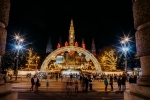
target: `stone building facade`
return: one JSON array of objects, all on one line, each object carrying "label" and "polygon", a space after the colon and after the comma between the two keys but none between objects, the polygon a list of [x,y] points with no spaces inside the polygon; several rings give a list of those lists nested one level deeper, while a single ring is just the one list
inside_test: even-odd
[{"label": "stone building facade", "polygon": [[[0,64],[1,62],[1,58],[5,53],[6,40],[7,36],[7,30],[5,29],[8,25],[9,18],[10,6],[10,0],[0,0]],[[0,100],[17,100],[18,96],[18,93],[17,92],[13,92],[11,91],[12,89],[12,84],[6,84],[4,80],[3,81],[3,77],[7,77],[5,75],[1,74],[0,75]]]},{"label": "stone building facade", "polygon": [[150,94],[149,96],[150,86],[150,0],[132,0],[133,4],[132,8],[133,12],[134,22],[134,27],[136,30],[135,36],[136,38],[136,45],[137,53],[140,58],[142,73],[141,77],[138,79],[137,84],[130,84],[130,92],[124,92],[124,100],[150,100]]}]

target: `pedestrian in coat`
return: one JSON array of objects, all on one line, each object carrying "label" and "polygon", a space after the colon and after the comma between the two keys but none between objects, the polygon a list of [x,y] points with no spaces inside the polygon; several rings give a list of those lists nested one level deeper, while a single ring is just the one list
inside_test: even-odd
[{"label": "pedestrian in coat", "polygon": [[90,78],[89,82],[90,90],[92,90],[92,78]]},{"label": "pedestrian in coat", "polygon": [[31,80],[31,86],[30,90],[32,90],[33,92],[34,82],[34,77],[32,77]]},{"label": "pedestrian in coat", "polygon": [[120,91],[121,89],[121,77],[119,76],[117,80],[118,88]]},{"label": "pedestrian in coat", "polygon": [[105,90],[106,91],[107,91],[108,81],[106,77],[104,78]]},{"label": "pedestrian in coat", "polygon": [[113,91],[113,78],[114,77],[110,76],[110,81],[111,91]]},{"label": "pedestrian in coat", "polygon": [[88,88],[89,82],[87,75],[85,78],[85,92],[87,93],[88,92]]},{"label": "pedestrian in coat", "polygon": [[126,78],[123,74],[121,82],[122,87],[122,91],[125,91],[126,89]]}]

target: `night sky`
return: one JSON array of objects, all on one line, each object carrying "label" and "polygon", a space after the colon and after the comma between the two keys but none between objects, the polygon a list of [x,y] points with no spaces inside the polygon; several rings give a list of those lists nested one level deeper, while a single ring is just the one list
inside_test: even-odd
[{"label": "night sky", "polygon": [[123,33],[124,34],[128,35],[130,32],[130,36],[133,37],[132,40],[134,43],[134,38],[135,30],[133,24],[133,23],[132,0],[97,0],[97,2],[74,2],[70,0],[69,2],[56,2],[49,0],[11,0],[11,6],[10,10],[9,23],[7,28],[8,32],[7,41],[7,48],[11,48],[10,44],[12,43],[13,35],[19,33],[25,37],[26,44],[30,43],[30,47],[31,46],[37,51],[44,52],[46,51],[46,47],[48,40],[48,38],[51,38],[53,49],[56,49],[56,47],[60,37],[62,38],[62,42],[68,41],[70,23],[71,19],[72,18],[74,22],[75,34],[75,40],[78,41],[80,47],[83,37],[85,42],[87,49],[91,49],[92,38],[93,39],[94,38],[97,50],[101,49],[103,46],[107,46],[110,45],[114,46],[118,45],[119,41],[119,37],[123,37]]}]

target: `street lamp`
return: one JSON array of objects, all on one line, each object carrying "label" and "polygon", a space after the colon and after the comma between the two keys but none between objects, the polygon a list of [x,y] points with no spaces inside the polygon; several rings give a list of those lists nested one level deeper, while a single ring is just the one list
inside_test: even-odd
[{"label": "street lamp", "polygon": [[123,53],[125,58],[124,59],[125,63],[124,61],[125,65],[125,71],[127,71],[127,53],[129,50],[129,41],[130,41],[128,37],[124,37],[121,42],[122,48]]},{"label": "street lamp", "polygon": [[15,72],[16,76],[15,80],[17,80],[18,72],[18,67],[19,57],[19,53],[22,48],[22,44],[24,41],[24,40],[21,36],[17,35],[15,37],[16,42],[15,49],[17,50],[16,61],[17,59],[16,64],[16,71]]}]

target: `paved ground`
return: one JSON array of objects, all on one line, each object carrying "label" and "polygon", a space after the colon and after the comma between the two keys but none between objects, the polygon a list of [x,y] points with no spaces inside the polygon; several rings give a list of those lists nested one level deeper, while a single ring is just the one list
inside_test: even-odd
[{"label": "paved ground", "polygon": [[[38,92],[30,91],[31,83],[27,79],[22,81],[14,82],[12,84],[12,90],[14,91],[18,91],[18,100],[123,100],[123,91],[118,91],[117,83],[115,81],[114,84],[114,91],[110,91],[110,86],[108,86],[108,90],[106,93],[104,90],[104,86],[103,82],[95,81],[93,83],[93,89],[92,91],[88,91],[88,93],[84,93],[80,90],[82,90],[80,84],[79,85],[79,91],[78,93],[74,93],[74,91],[67,94],[65,81],[61,82],[61,81],[50,80],[50,85],[47,91],[46,86],[45,80],[40,81],[41,85],[41,87],[39,87],[39,91]],[[128,91],[129,90],[128,85],[129,85],[127,82],[127,86],[126,91]]]}]

